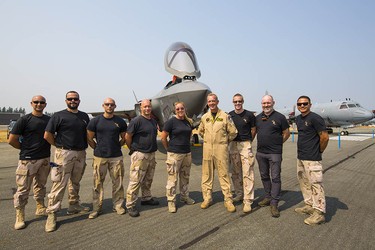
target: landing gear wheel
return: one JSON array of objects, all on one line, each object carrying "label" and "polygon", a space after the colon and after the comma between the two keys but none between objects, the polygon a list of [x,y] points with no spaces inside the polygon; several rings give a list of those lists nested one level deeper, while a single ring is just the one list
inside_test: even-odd
[{"label": "landing gear wheel", "polygon": [[345,131],[345,135],[348,136],[349,134],[349,132],[347,131]]},{"label": "landing gear wheel", "polygon": [[341,131],[340,134],[342,136],[346,135],[345,131]]}]

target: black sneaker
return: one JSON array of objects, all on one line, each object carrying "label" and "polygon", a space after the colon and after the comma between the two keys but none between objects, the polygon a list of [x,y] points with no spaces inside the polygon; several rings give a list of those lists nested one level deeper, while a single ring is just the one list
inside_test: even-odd
[{"label": "black sneaker", "polygon": [[128,208],[127,210],[128,214],[132,217],[138,217],[140,215],[137,209],[135,208]]},{"label": "black sneaker", "polygon": [[159,201],[155,200],[152,198],[149,200],[145,201],[141,201],[141,205],[146,205],[155,206],[159,205]]},{"label": "black sneaker", "polygon": [[277,206],[275,205],[271,205],[271,213],[272,217],[276,218],[280,217],[280,213]]}]

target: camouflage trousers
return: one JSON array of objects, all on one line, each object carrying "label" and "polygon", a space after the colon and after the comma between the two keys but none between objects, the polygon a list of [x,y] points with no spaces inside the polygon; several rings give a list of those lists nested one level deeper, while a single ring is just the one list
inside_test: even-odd
[{"label": "camouflage trousers", "polygon": [[323,170],[322,165],[320,161],[297,160],[297,175],[300,186],[304,200],[305,204],[310,205],[314,208],[324,213],[326,212],[326,205],[325,194],[323,184]]},{"label": "camouflage trousers", "polygon": [[189,195],[188,187],[189,183],[190,172],[192,160],[191,153],[177,153],[167,152],[167,159],[166,161],[168,176],[166,191],[167,200],[175,202],[176,200],[176,189],[178,178],[179,180],[179,185],[181,198],[184,197],[188,197]]},{"label": "camouflage trousers", "polygon": [[136,150],[131,156],[130,174],[129,183],[126,195],[126,207],[129,208],[135,207],[138,196],[139,189],[141,188],[142,196],[142,200],[145,201],[152,199],[151,191],[151,187],[155,170],[156,163],[155,158],[155,152],[151,153],[143,153]]},{"label": "camouflage trousers", "polygon": [[36,160],[19,160],[17,169],[16,170],[16,178],[17,190],[14,196],[14,208],[24,208],[28,202],[28,198],[32,184],[33,184],[34,199],[39,202],[42,202],[44,205],[44,200],[46,193],[46,184],[50,170],[49,162],[49,158],[50,157]]},{"label": "camouflage trousers", "polygon": [[202,193],[204,201],[212,201],[212,193],[214,177],[214,172],[215,168],[217,169],[219,181],[225,201],[232,200],[231,187],[228,166],[228,155],[227,157],[228,152],[222,152],[227,155],[218,154],[215,156],[211,156],[211,159],[204,158],[202,165]]},{"label": "camouflage trousers", "polygon": [[103,186],[107,172],[108,170],[112,183],[112,194],[113,208],[115,209],[121,207],[124,201],[124,189],[123,185],[124,169],[123,157],[104,158],[96,157],[94,155],[93,166],[93,178],[94,182],[93,195],[93,210],[97,211],[101,210],[103,202],[104,194],[104,188]]},{"label": "camouflage trousers", "polygon": [[69,204],[71,205],[79,203],[79,196],[80,182],[84,173],[86,165],[86,150],[77,151],[73,150],[68,150],[56,148],[55,152],[54,161],[57,165],[57,166],[51,168],[51,174],[52,186],[51,191],[48,195],[48,202],[47,213],[53,212],[57,212],[61,207],[62,200],[65,192],[66,187],[68,184],[68,196]]},{"label": "camouflage trousers", "polygon": [[252,204],[254,197],[254,170],[255,158],[252,151],[251,141],[232,141],[229,146],[231,166],[231,175],[236,195],[243,197],[243,202],[248,204]]}]

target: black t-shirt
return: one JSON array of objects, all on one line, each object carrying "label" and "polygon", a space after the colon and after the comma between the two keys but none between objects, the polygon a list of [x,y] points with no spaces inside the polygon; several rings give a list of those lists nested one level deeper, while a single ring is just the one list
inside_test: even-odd
[{"label": "black t-shirt", "polygon": [[95,132],[96,144],[94,151],[94,155],[98,157],[105,158],[109,158],[122,156],[120,141],[120,135],[122,132],[126,132],[127,128],[126,122],[121,118],[117,116],[113,116],[112,118],[106,118],[102,115],[100,115],[90,120],[90,121],[87,127],[87,130]]},{"label": "black t-shirt", "polygon": [[127,133],[133,134],[132,139],[131,149],[137,151],[145,153],[149,153],[157,151],[157,144],[156,140],[157,132],[157,122],[153,119],[148,119],[142,116],[139,116],[132,120],[131,120],[127,129]]},{"label": "black t-shirt", "polygon": [[254,114],[252,112],[245,110],[241,113],[237,114],[234,110],[229,113],[238,131],[238,133],[234,141],[252,141],[253,139],[251,135],[251,128],[256,126],[255,122],[256,123]]},{"label": "black t-shirt", "polygon": [[271,116],[266,116],[263,112],[256,116],[257,141],[257,152],[268,154],[282,154],[283,144],[283,138],[282,133],[285,129],[290,128],[288,122],[284,115],[274,110],[270,115]]},{"label": "black t-shirt", "polygon": [[21,143],[21,148],[19,156],[19,160],[35,160],[50,157],[50,145],[44,138],[44,131],[47,124],[50,119],[50,117],[46,115],[40,116],[42,117],[35,116],[30,113],[18,119],[16,123],[12,129],[11,134],[19,135],[22,136]]},{"label": "black t-shirt", "polygon": [[298,131],[298,139],[297,143],[298,159],[303,160],[318,161],[323,160],[320,151],[320,137],[318,133],[326,130],[325,122],[322,117],[315,113],[311,112],[303,118],[302,115],[296,116],[296,123]]},{"label": "black t-shirt", "polygon": [[187,153],[191,152],[190,143],[191,136],[192,130],[191,124],[186,120],[182,120],[175,118],[177,117],[173,117],[167,121],[164,126],[163,131],[165,131],[169,133],[169,143],[167,151],[169,152],[178,153]]},{"label": "black t-shirt", "polygon": [[61,147],[65,149],[78,150],[83,150],[87,148],[87,134],[86,129],[89,119],[88,115],[84,112],[78,111],[78,113],[72,113],[67,110],[63,110],[53,114],[45,130],[53,134],[56,133],[55,142],[56,147]]}]

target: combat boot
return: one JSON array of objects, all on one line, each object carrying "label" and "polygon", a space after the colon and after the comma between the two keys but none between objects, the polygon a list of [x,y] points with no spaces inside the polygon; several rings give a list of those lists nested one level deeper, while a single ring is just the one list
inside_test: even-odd
[{"label": "combat boot", "polygon": [[243,201],[243,195],[237,195],[235,196],[237,197],[233,198],[233,202],[239,202]]},{"label": "combat boot", "polygon": [[79,213],[85,213],[91,210],[89,209],[91,208],[83,206],[78,203],[74,203],[76,204],[70,204],[68,208],[67,213],[69,215]]},{"label": "combat boot", "polygon": [[194,200],[188,196],[186,197],[182,197],[181,196],[180,201],[188,205],[192,205],[195,204],[195,200]]},{"label": "combat boot", "polygon": [[249,203],[244,203],[243,208],[243,212],[246,213],[250,213],[252,209],[251,206],[251,204]]},{"label": "combat boot", "polygon": [[171,213],[176,213],[176,209],[175,202],[171,201],[168,201],[168,211]]},{"label": "combat boot", "polygon": [[316,209],[314,209],[314,211],[312,215],[306,219],[304,221],[305,224],[312,225],[316,225],[320,224],[325,223],[325,217],[324,213]]},{"label": "combat boot", "polygon": [[280,213],[278,209],[277,205],[271,205],[271,206],[270,208],[272,217],[276,218],[280,217]]},{"label": "combat boot", "polygon": [[269,206],[270,204],[271,199],[269,198],[264,198],[262,201],[258,202],[258,205],[262,207]]},{"label": "combat boot", "polygon": [[302,207],[300,207],[295,209],[294,211],[300,214],[305,214],[312,215],[314,211],[314,210],[311,205],[306,205]]},{"label": "combat boot", "polygon": [[50,212],[52,213],[48,213],[48,215],[45,227],[45,232],[52,232],[56,230],[56,216],[54,212]]},{"label": "combat boot", "polygon": [[46,209],[45,204],[44,206],[44,201],[36,201],[36,208],[35,215],[38,216],[47,216]]},{"label": "combat boot", "polygon": [[113,212],[115,212],[119,215],[122,215],[126,213],[125,207],[124,209],[122,206],[118,206],[120,207],[113,208]]},{"label": "combat boot", "polygon": [[227,211],[232,213],[236,211],[236,210],[235,206],[234,206],[232,201],[230,200],[224,202],[224,206],[226,207]]},{"label": "combat boot", "polygon": [[24,229],[26,226],[24,219],[25,217],[24,208],[16,208],[16,221],[14,227],[17,230]]},{"label": "combat boot", "polygon": [[204,200],[201,205],[202,210],[203,209],[206,209],[212,205],[212,202],[210,201]]}]

